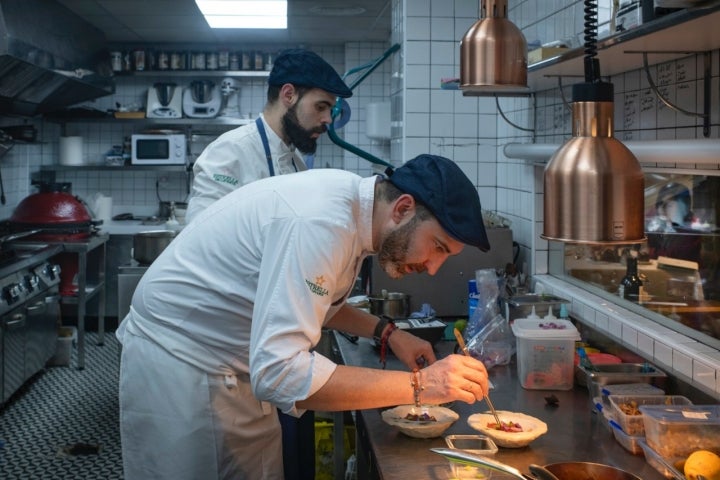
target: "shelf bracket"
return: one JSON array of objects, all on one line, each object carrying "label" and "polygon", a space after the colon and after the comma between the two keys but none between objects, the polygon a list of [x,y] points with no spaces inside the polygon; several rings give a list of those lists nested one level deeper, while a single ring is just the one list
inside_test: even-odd
[{"label": "shelf bracket", "polygon": [[[707,51],[702,52],[682,51],[625,51],[624,53],[634,54],[641,53],[643,57],[643,66],[649,86],[659,100],[668,107],[682,114],[689,116],[699,117],[703,119],[703,136],[707,138],[710,136],[710,122],[711,118],[710,114],[711,92],[711,71],[712,61],[711,52]],[[653,79],[649,69],[648,55],[652,53],[655,54],[702,54],[704,63],[703,70],[703,113],[689,111],[675,105],[662,95]]]}]

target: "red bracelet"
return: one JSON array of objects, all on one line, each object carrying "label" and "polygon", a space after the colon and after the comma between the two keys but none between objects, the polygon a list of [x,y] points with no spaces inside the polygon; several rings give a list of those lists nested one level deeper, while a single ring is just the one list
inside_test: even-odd
[{"label": "red bracelet", "polygon": [[398,327],[393,323],[389,323],[385,331],[382,336],[381,340],[380,351],[380,363],[382,363],[384,370],[386,366],[386,355],[388,343],[388,340],[393,331],[395,331]]}]

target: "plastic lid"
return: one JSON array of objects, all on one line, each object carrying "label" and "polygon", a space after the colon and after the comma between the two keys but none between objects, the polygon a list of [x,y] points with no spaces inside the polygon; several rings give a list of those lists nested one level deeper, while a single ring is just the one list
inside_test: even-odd
[{"label": "plastic lid", "polygon": [[642,413],[661,422],[684,423],[699,424],[720,425],[720,405],[679,405],[675,406],[663,405],[640,405],[639,408]]},{"label": "plastic lid", "polygon": [[576,340],[580,340],[581,338],[579,333],[575,326],[568,320],[557,319],[552,321],[547,321],[543,319],[538,319],[527,318],[523,319],[516,319],[512,325],[512,330],[516,337],[538,339],[544,338]]}]

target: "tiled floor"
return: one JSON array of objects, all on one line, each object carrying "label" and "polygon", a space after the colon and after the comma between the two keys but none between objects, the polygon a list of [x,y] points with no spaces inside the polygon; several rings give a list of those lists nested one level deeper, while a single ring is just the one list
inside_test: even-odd
[{"label": "tiled floor", "polygon": [[[96,333],[88,333],[86,337],[86,368],[78,371],[74,366],[50,367],[37,375],[22,387],[0,410],[0,478],[4,480],[57,480],[80,479],[107,480],[122,479],[122,472],[117,393],[119,358],[119,344],[112,333],[106,334],[104,346],[98,346]],[[100,447],[97,453],[92,452],[94,446]]]}]

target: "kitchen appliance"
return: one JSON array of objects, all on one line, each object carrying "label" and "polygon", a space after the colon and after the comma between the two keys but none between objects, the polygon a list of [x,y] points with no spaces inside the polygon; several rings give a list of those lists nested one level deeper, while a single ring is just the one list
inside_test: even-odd
[{"label": "kitchen appliance", "polygon": [[161,130],[156,133],[149,133],[135,134],[131,135],[131,165],[186,165],[187,157],[186,153],[187,147],[186,135],[172,132],[163,133]]},{"label": "kitchen appliance", "polygon": [[192,82],[188,88],[186,88],[183,94],[183,111],[186,116],[193,118],[214,118],[220,113],[222,101],[222,96],[217,90],[214,82],[205,80],[197,80]]},{"label": "kitchen appliance", "polygon": [[[92,219],[87,209],[81,200],[69,193],[70,183],[44,183],[39,185],[39,192],[26,197],[18,205],[4,227],[8,232],[16,236],[23,236],[27,242],[72,242],[86,239],[96,232],[102,221]],[[62,252],[54,257],[54,261],[59,265],[62,272],[60,286],[61,295],[73,296],[77,294],[78,258],[76,253]]]},{"label": "kitchen appliance", "polygon": [[63,250],[61,245],[39,245],[34,249],[23,249],[14,247],[11,243],[3,242],[0,251],[0,322],[0,403],[4,403],[31,377],[43,368],[48,360],[55,354],[60,314],[60,297],[57,292],[60,281],[60,269],[50,258]]},{"label": "kitchen appliance", "polygon": [[159,82],[153,85],[153,87],[148,89],[146,108],[146,118],[182,118],[182,96],[181,91],[175,83]]}]

